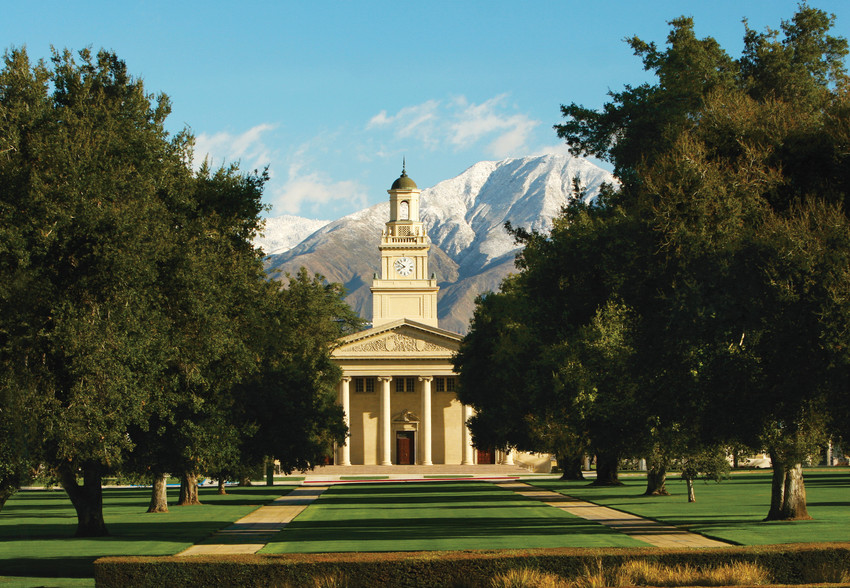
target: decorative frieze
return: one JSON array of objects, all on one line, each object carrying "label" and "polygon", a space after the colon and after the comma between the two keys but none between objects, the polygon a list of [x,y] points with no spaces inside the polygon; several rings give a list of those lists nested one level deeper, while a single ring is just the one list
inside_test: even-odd
[{"label": "decorative frieze", "polygon": [[416,339],[399,333],[392,333],[385,337],[366,341],[360,344],[349,347],[349,350],[355,352],[414,352],[437,351],[445,350],[445,348],[434,343],[420,339]]}]

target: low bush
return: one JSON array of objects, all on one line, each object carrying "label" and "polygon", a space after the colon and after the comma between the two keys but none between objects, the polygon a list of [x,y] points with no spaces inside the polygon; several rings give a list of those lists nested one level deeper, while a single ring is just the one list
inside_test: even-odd
[{"label": "low bush", "polygon": [[[434,552],[303,554],[261,556],[133,557],[102,558],[95,562],[95,579],[98,587],[195,585],[284,586],[340,586],[374,588],[378,586],[416,587],[487,587],[510,576],[517,582],[522,570],[574,582],[565,586],[584,587],[623,584],[680,585],[703,585],[755,584],[768,581],[787,584],[839,581],[850,573],[850,543],[836,543],[669,550],[649,548],[633,549],[552,549]],[[663,574],[678,576],[677,583],[663,584]],[[627,581],[622,578],[626,571],[636,575]],[[646,578],[639,581],[639,572]],[[504,583],[500,586],[520,585]]]},{"label": "low bush", "polygon": [[541,572],[533,569],[525,568],[522,568],[495,575],[491,580],[488,587],[495,588],[562,588],[566,586],[566,582],[561,578],[553,574]]}]

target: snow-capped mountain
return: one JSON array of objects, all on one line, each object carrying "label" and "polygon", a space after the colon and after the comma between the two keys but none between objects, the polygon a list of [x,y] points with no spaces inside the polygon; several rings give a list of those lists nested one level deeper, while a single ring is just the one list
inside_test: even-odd
[{"label": "snow-capped mountain", "polygon": [[[552,219],[571,196],[573,180],[576,176],[588,190],[588,198],[594,197],[603,182],[616,182],[611,174],[586,160],[565,155],[546,155],[491,162],[479,162],[458,176],[423,190],[420,199],[420,215],[432,241],[430,268],[436,275],[441,288],[439,295],[440,328],[465,333],[474,308],[474,298],[482,292],[496,290],[504,277],[513,271],[516,246],[503,226],[507,220],[515,226],[545,231],[551,228]],[[347,300],[366,319],[371,317],[370,279],[379,269],[379,242],[381,232],[389,216],[389,205],[386,201],[321,226],[290,250],[268,256],[267,270],[294,273],[302,266],[325,276],[328,280],[343,283],[349,292]],[[276,239],[270,224],[266,224],[267,239]]]},{"label": "snow-capped mountain", "polygon": [[263,234],[253,241],[255,245],[263,249],[266,255],[272,255],[284,253],[302,241],[330,221],[311,219],[289,215],[284,215],[266,219]]}]

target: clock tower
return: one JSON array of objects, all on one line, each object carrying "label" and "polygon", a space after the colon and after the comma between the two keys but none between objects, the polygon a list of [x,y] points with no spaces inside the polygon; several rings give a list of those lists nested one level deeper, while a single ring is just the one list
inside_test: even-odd
[{"label": "clock tower", "polygon": [[390,198],[389,220],[382,232],[379,248],[381,255],[381,267],[380,278],[376,275],[371,288],[373,303],[372,327],[401,319],[408,319],[434,327],[438,327],[437,312],[437,293],[439,289],[434,276],[428,274],[428,256],[430,242],[419,216],[419,190],[415,182],[407,176],[405,166],[401,174],[388,191]]}]

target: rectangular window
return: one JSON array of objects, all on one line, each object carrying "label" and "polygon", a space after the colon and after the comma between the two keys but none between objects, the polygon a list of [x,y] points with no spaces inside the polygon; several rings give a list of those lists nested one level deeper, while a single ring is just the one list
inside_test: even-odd
[{"label": "rectangular window", "polygon": [[357,393],[373,393],[375,390],[375,379],[368,377],[358,377],[353,379],[355,384],[354,391]]},{"label": "rectangular window", "polygon": [[446,380],[446,392],[455,392],[456,388],[456,378],[454,377],[447,377]]},{"label": "rectangular window", "polygon": [[411,377],[406,377],[394,376],[393,379],[396,384],[395,388],[396,392],[415,392],[415,378]]},{"label": "rectangular window", "polygon": [[438,378],[435,378],[435,388],[436,392],[444,392],[445,390],[445,378],[440,377],[436,377]]}]

